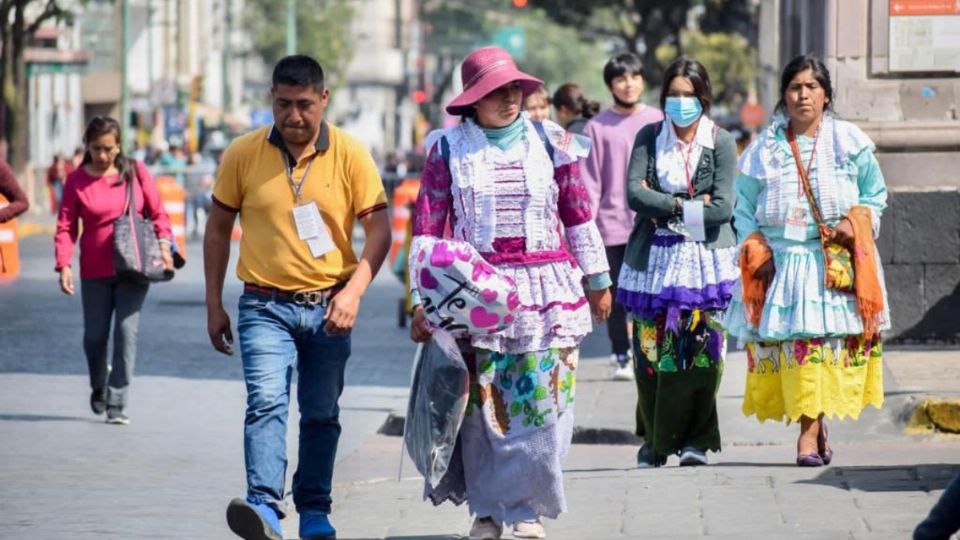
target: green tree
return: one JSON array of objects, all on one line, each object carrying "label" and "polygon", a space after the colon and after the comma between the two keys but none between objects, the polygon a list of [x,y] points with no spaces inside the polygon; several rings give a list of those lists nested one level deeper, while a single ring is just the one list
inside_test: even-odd
[{"label": "green tree", "polygon": [[701,2],[696,0],[531,0],[531,4],[541,8],[559,24],[575,28],[584,36],[602,41],[615,41],[620,47],[641,57],[644,64],[645,78],[653,85],[660,84],[664,67],[657,62],[656,51],[661,44],[672,44],[682,50],[681,30],[686,27],[688,14],[692,6]]},{"label": "green tree", "polygon": [[476,48],[493,44],[492,35],[499,27],[518,26],[524,29],[526,40],[526,55],[516,59],[520,68],[544,80],[550,92],[564,82],[575,82],[583,87],[590,98],[603,101],[606,91],[602,78],[602,68],[606,60],[606,54],[601,45],[594,40],[584,38],[576,29],[560,24],[541,10],[532,8],[516,9],[506,0],[473,0],[469,2],[454,0],[428,0],[421,4],[420,18],[424,29],[424,48],[437,56],[433,80],[434,87],[432,106],[435,121],[440,113],[460,60]]},{"label": "green tree", "polygon": [[[349,0],[297,0],[295,4],[298,53],[307,54],[317,59],[323,67],[327,86],[335,89],[344,82],[346,70],[354,51],[353,44],[350,37],[351,25],[355,11]],[[251,30],[253,50],[269,67],[286,55],[287,15],[284,3],[273,0],[247,0],[245,7],[246,14],[245,23]]]},{"label": "green tree", "polygon": [[530,4],[543,8],[550,17],[560,24],[576,28],[582,36],[616,44],[620,48],[641,55],[645,68],[645,76],[652,87],[661,84],[664,67],[659,51],[664,46],[670,46],[675,56],[688,52],[682,36],[688,25],[692,7],[699,7],[697,24],[707,33],[735,33],[746,37],[749,46],[756,47],[755,7],[753,0],[530,0]]},{"label": "green tree", "polygon": [[72,21],[73,13],[70,8],[78,3],[60,0],[0,0],[0,84],[0,116],[3,120],[3,124],[0,139],[5,139],[9,146],[11,164],[14,170],[20,172],[28,156],[28,79],[24,57],[24,52],[38,29],[47,21]]},{"label": "green tree", "polygon": [[[747,94],[750,85],[756,76],[756,62],[755,51],[743,36],[730,33],[704,33],[695,31],[684,33],[683,39],[685,54],[696,59],[702,63],[710,75],[713,92],[714,103],[735,111]],[[678,56],[676,49],[670,45],[663,45],[657,51],[657,59],[663,65],[667,65]]]}]

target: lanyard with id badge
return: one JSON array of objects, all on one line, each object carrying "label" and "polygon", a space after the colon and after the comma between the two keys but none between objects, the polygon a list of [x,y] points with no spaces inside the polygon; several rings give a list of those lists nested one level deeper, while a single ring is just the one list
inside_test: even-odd
[{"label": "lanyard with id badge", "polygon": [[303,201],[301,194],[303,187],[316,156],[313,157],[307,165],[299,182],[295,181],[292,168],[287,164],[285,155],[283,157],[287,178],[294,192],[295,200],[293,211],[293,217],[299,238],[307,243],[313,257],[318,258],[324,255],[335,247],[324,223],[317,204],[313,201]]},{"label": "lanyard with id badge", "polygon": [[[674,232],[678,233],[695,241],[702,242],[706,240],[704,220],[704,202],[699,200],[685,200],[682,204],[682,221],[678,218],[671,219],[668,223],[667,228]],[[690,170],[690,162],[695,142],[691,142],[684,158],[684,171],[687,183],[688,196],[694,197],[693,176]],[[694,167],[698,166],[694,162]]]},{"label": "lanyard with id badge", "polygon": [[[785,221],[783,236],[786,239],[803,242],[807,240],[807,226],[808,202],[804,197],[804,188],[801,178],[798,177],[798,199],[789,204]],[[819,126],[814,138],[810,158],[804,171],[799,170],[800,162],[797,163],[799,174],[809,174],[816,154],[816,148],[820,132]]]}]

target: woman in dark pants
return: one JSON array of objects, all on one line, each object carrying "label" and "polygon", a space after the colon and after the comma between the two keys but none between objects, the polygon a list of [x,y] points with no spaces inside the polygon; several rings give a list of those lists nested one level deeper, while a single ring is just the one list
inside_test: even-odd
[{"label": "woman in dark pants", "polygon": [[[124,412],[127,401],[127,393],[133,372],[140,313],[149,285],[115,276],[113,261],[113,222],[124,213],[128,198],[127,189],[133,188],[136,212],[151,219],[160,242],[165,268],[173,270],[170,220],[163,208],[157,187],[145,166],[125,157],[120,146],[122,139],[118,121],[107,117],[96,117],[88,124],[84,137],[86,149],[82,164],[66,178],[55,238],[56,269],[61,289],[67,296],[76,293],[71,261],[81,221],[84,233],[80,238],[80,271],[84,326],[84,349],[88,363],[91,387],[90,407],[95,414],[107,413],[106,423],[125,425],[130,421]],[[112,320],[115,326],[112,364],[107,362],[107,345]]]}]

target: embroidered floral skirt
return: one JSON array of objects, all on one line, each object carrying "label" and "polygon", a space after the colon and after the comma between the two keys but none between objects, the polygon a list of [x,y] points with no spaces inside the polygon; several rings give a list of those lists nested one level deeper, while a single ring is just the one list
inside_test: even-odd
[{"label": "embroidered floral skirt", "polygon": [[744,415],[755,415],[761,422],[767,419],[797,421],[802,416],[815,418],[822,414],[833,417],[849,417],[856,419],[867,404],[880,408],[883,403],[882,342],[879,338],[868,340],[852,335],[844,337],[810,338],[785,341],[747,343],[748,370],[743,405]]},{"label": "embroidered floral skirt", "polygon": [[721,376],[726,347],[725,333],[715,317],[716,313],[695,310],[682,312],[675,330],[669,327],[665,313],[651,319],[634,318],[634,336],[636,380],[639,398],[637,408],[637,434],[643,436],[656,453],[662,456],[674,454],[686,447],[693,447],[705,451],[719,451],[721,447],[716,402],[716,393]]},{"label": "embroidered floral skirt", "polygon": [[562,463],[572,439],[575,378],[579,352],[577,348],[551,349],[520,354],[500,353],[471,347],[462,342],[461,348],[470,371],[470,397],[456,448],[447,473],[434,489],[426,485],[425,494],[437,506],[447,499],[457,504],[467,501],[472,514],[508,523],[541,517],[554,518],[567,509],[563,488]]}]

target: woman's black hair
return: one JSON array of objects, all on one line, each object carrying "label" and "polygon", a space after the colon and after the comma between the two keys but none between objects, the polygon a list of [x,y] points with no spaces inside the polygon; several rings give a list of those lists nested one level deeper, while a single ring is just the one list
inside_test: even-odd
[{"label": "woman's black hair", "polygon": [[632,53],[623,53],[611,58],[606,64],[604,68],[603,75],[607,87],[611,86],[613,80],[618,77],[628,75],[642,75],[642,62],[638,56]]},{"label": "woman's black hair", "polygon": [[[115,137],[119,150],[117,155],[114,160],[114,165],[118,170],[120,178],[128,179],[129,172],[133,170],[134,165],[131,160],[124,155],[122,145],[122,133],[120,124],[116,119],[106,116],[97,116],[90,120],[86,127],[83,137],[83,141],[86,146],[94,140],[104,135],[112,133]],[[86,165],[92,162],[92,157],[87,149],[84,147],[84,156],[81,164]]]},{"label": "woman's black hair", "polygon": [[699,61],[686,56],[682,56],[674,60],[666,70],[663,77],[663,83],[661,88],[660,103],[661,110],[665,110],[666,100],[672,80],[677,77],[683,77],[690,80],[694,88],[694,92],[702,107],[704,115],[709,115],[712,103],[712,86],[706,69]]},{"label": "woman's black hair", "polygon": [[798,74],[807,70],[811,70],[813,76],[824,90],[826,99],[825,104],[825,110],[832,110],[833,98],[833,89],[830,73],[823,61],[813,54],[806,54],[794,58],[785,66],[781,75],[780,88],[780,98],[776,106],[776,111],[786,113],[785,95],[791,82]]},{"label": "woman's black hair", "polygon": [[571,83],[565,83],[557,89],[553,95],[552,101],[555,108],[565,107],[576,115],[586,119],[590,119],[598,113],[600,109],[600,105],[598,102],[589,100],[583,93],[581,88],[577,84]]}]

